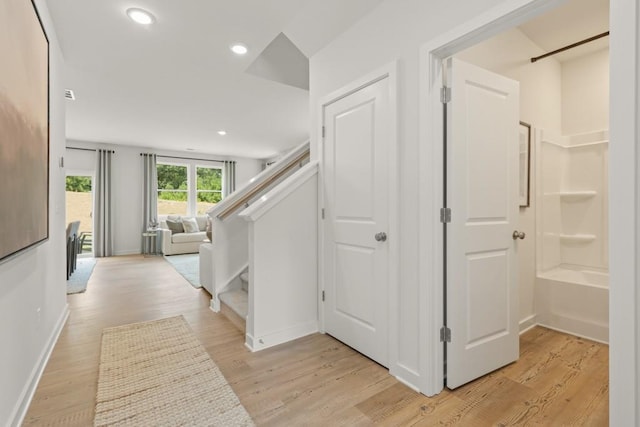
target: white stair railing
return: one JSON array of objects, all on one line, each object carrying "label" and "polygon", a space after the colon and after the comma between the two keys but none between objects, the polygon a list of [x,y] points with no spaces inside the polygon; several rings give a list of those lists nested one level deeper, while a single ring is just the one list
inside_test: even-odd
[{"label": "white stair railing", "polygon": [[310,148],[308,140],[292,150],[272,165],[253,178],[246,184],[234,192],[210,209],[207,214],[214,218],[225,219],[238,211],[249,206],[264,193],[309,161],[310,155]]},{"label": "white stair railing", "polygon": [[[270,167],[258,174],[247,183],[217,204],[207,212],[212,221],[212,233],[211,268],[206,270],[212,271],[211,283],[212,291],[212,297],[211,308],[215,311],[220,311],[220,304],[219,295],[224,292],[241,286],[241,282],[238,278],[239,274],[247,267],[249,259],[249,247],[248,224],[238,216],[239,212],[259,200],[262,196],[299,169],[309,161],[310,153],[309,142],[305,142],[292,150]],[[201,262],[207,261],[201,257]]]}]

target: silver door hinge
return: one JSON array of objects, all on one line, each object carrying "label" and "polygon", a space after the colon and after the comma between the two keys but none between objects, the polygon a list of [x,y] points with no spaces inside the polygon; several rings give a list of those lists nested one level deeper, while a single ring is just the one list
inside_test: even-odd
[{"label": "silver door hinge", "polygon": [[324,303],[325,299],[325,291],[322,291],[322,300]]},{"label": "silver door hinge", "polygon": [[451,341],[451,331],[448,327],[444,326],[440,328],[440,341],[450,343]]},{"label": "silver door hinge", "polygon": [[446,87],[442,87],[440,91],[440,99],[443,104],[445,104],[451,101],[451,88]]},{"label": "silver door hinge", "polygon": [[325,219],[325,210],[323,207],[321,210],[321,218],[324,219]]},{"label": "silver door hinge", "polygon": [[325,138],[325,126],[322,126],[322,138]]},{"label": "silver door hinge", "polygon": [[440,221],[443,223],[450,223],[451,221],[451,209],[449,208],[441,208],[440,213]]}]

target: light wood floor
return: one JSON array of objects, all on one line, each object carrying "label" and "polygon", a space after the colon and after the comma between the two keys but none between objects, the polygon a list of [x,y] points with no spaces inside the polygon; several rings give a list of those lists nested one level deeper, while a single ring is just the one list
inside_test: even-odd
[{"label": "light wood floor", "polygon": [[568,425],[605,426],[608,419],[608,346],[537,327],[521,336],[521,359],[515,363],[453,391],[445,391],[433,399],[418,394],[391,377],[385,369],[329,336],[317,334],[256,353],[251,353],[245,348],[242,333],[223,316],[209,310],[209,298],[205,291],[194,289],[160,257],[144,258],[138,256],[103,259],[98,262],[86,293],[68,296],[71,314],[50,359],[23,425],[52,426],[92,425],[98,371],[101,331],[106,327],[182,314],[219,367],[257,424],[269,426],[346,426],[379,424],[391,426],[432,425],[486,426],[529,425],[555,426]]}]

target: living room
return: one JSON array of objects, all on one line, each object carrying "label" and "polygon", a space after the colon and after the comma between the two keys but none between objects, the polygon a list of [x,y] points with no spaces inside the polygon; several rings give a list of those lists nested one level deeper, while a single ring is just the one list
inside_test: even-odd
[{"label": "living room", "polygon": [[[257,158],[223,156],[207,153],[196,153],[189,151],[149,149],[134,146],[90,143],[71,140],[67,142],[65,153],[65,165],[68,175],[82,175],[95,176],[96,157],[95,148],[102,148],[114,151],[113,156],[112,184],[113,210],[113,230],[114,256],[140,254],[142,249],[141,225],[143,216],[142,193],[143,170],[140,153],[151,151],[157,154],[159,163],[163,161],[190,167],[202,166],[221,167],[220,159],[235,161],[235,172],[237,185],[242,185],[261,171],[265,160]],[[185,212],[170,212],[174,215],[194,216],[197,212],[188,212],[184,202]],[[76,219],[68,217],[68,221]]]}]

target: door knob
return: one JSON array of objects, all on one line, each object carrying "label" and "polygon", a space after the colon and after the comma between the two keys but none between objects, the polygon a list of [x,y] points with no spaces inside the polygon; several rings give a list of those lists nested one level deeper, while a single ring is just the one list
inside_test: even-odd
[{"label": "door knob", "polygon": [[524,232],[520,232],[516,230],[515,230],[512,235],[513,239],[515,240],[519,239],[523,239],[527,236],[526,235]]},{"label": "door knob", "polygon": [[385,232],[378,232],[380,233],[376,233],[375,236],[374,235],[376,241],[383,242],[387,240],[387,236]]}]

